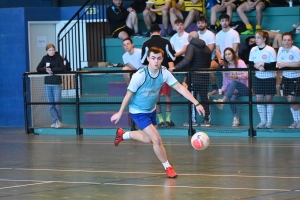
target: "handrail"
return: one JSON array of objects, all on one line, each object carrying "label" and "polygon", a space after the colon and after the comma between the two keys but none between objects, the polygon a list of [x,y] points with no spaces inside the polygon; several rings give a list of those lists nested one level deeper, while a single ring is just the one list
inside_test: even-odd
[{"label": "handrail", "polygon": [[[72,74],[75,78],[76,86],[75,91],[76,89],[75,100],[73,101],[61,102],[51,103],[51,104],[72,105],[76,107],[76,130],[77,134],[82,134],[82,126],[80,122],[81,111],[80,106],[91,105],[112,105],[121,104],[122,102],[118,100],[114,101],[83,101],[80,100],[80,95],[84,95],[80,92],[82,92],[82,77],[86,74],[97,74],[101,75],[106,74],[118,74],[133,73],[129,70],[125,71],[120,69],[121,70],[111,70],[89,71],[64,72],[56,75]],[[249,119],[248,136],[252,137],[256,136],[256,131],[253,125],[253,105],[260,104],[270,104],[270,102],[258,102],[253,99],[253,95],[251,90],[252,86],[252,82],[253,72],[258,71],[254,69],[245,68],[233,69],[223,69],[213,70],[209,69],[181,70],[174,70],[174,72],[182,72],[187,73],[188,79],[190,81],[190,76],[193,71],[205,72],[218,71],[220,72],[225,71],[247,71],[249,74],[249,101],[237,101],[233,104],[249,105]],[[26,133],[33,133],[32,128],[30,124],[31,117],[28,115],[32,112],[30,110],[32,105],[48,105],[49,103],[46,101],[31,101],[32,91],[30,88],[31,87],[29,79],[30,77],[39,76],[41,77],[47,75],[35,72],[27,72],[23,74],[24,105],[25,112],[25,123]],[[188,105],[188,115],[190,119],[191,113],[191,104],[186,101],[177,101],[175,102],[159,102],[158,104]],[[292,69],[279,69],[265,70],[268,71],[291,71],[300,70],[300,68],[294,68]],[[188,135],[192,135],[195,131],[190,122],[190,126],[188,130]],[[272,102],[272,104],[290,104],[290,102],[284,101],[277,102]],[[207,104],[211,105],[220,104],[220,102],[215,102],[209,101]],[[232,104],[232,102],[222,102],[222,104]],[[292,103],[300,103],[298,99],[298,101]],[[115,80],[110,80],[107,82],[114,81]],[[191,122],[191,119],[188,120]]]}]

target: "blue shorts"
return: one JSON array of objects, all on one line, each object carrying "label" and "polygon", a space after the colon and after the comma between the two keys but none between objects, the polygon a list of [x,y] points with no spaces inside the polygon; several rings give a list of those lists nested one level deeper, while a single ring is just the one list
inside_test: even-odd
[{"label": "blue shorts", "polygon": [[155,110],[151,113],[140,113],[134,114],[130,113],[130,115],[133,120],[142,130],[149,126],[149,125],[154,124],[152,125],[157,125],[156,114],[156,110]]}]

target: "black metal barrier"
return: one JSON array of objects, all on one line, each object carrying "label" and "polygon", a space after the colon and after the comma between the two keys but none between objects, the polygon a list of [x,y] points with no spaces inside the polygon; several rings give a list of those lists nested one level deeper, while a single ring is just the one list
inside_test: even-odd
[{"label": "black metal barrier", "polygon": [[[43,118],[39,116],[44,114],[46,104],[47,105],[67,105],[72,106],[72,110],[75,110],[75,113],[69,115],[71,116],[75,115],[75,126],[71,126],[76,129],[76,133],[79,135],[83,133],[83,127],[81,124],[81,111],[82,107],[90,105],[100,105],[108,107],[121,104],[123,98],[114,98],[110,99],[110,97],[106,95],[107,89],[104,82],[123,81],[123,75],[129,74],[131,76],[136,71],[110,70],[102,70],[105,68],[102,68],[96,71],[92,70],[87,70],[57,74],[57,75],[62,76],[63,81],[62,85],[64,93],[67,90],[72,90],[72,95],[68,96],[68,101],[52,102],[50,103],[46,101],[44,97],[39,97],[39,94],[43,93],[44,87],[43,78],[49,75],[30,72],[24,73],[23,78],[24,100],[25,125],[26,133],[33,133],[35,127],[44,127],[40,125],[35,126],[34,120],[38,118]],[[242,101],[234,101],[234,104],[248,104],[249,112],[249,119],[248,136],[252,137],[256,136],[256,130],[254,126],[253,115],[253,106],[259,104],[270,104],[270,102],[262,102],[252,101],[253,94],[252,90],[253,82],[254,70],[247,68],[243,69],[220,69],[216,70],[208,69],[186,70],[173,70],[174,77],[185,74],[187,77],[188,85],[190,85],[192,73],[233,72],[248,72],[248,83],[249,87],[248,96],[249,97],[248,102]],[[171,102],[158,102],[158,104],[187,105],[188,109],[189,122],[188,135],[192,135],[196,132],[192,125],[191,116],[192,111],[191,106],[191,102],[184,100],[181,101]],[[217,102],[210,101],[206,104],[212,105],[221,104],[233,104],[233,102]],[[85,92],[94,100],[82,100]],[[42,112],[37,112],[32,107],[43,106]],[[279,102],[272,102],[272,104],[291,104],[286,101],[281,101]],[[100,87],[98,91],[102,94],[98,94],[93,91],[93,87],[95,88]],[[135,130],[135,124],[131,122],[131,129]],[[115,76],[116,75],[121,76],[114,79],[109,76]],[[292,104],[300,104],[299,99]],[[94,77],[97,77],[96,82],[92,82]],[[282,71],[277,69],[275,70],[265,70],[268,71]],[[206,103],[200,102],[203,106]],[[293,69],[284,69],[288,71]],[[99,85],[105,85],[101,88]],[[295,69],[300,70],[300,68],[293,68]],[[107,75],[108,77],[102,76]]]}]

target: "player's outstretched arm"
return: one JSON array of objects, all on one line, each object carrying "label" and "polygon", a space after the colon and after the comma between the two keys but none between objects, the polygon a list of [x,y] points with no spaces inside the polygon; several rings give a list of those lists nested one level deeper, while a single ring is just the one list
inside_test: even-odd
[{"label": "player's outstretched arm", "polygon": [[111,117],[111,122],[116,124],[120,119],[122,115],[123,112],[128,105],[133,94],[132,92],[128,91],[127,92],[123,100],[121,105],[120,110]]},{"label": "player's outstretched arm", "polygon": [[199,104],[199,103],[187,89],[179,83],[176,84],[172,87],[181,94],[187,99],[192,102],[195,106],[197,111],[199,114],[199,115],[203,114],[201,115],[205,116],[205,111],[202,105]]}]

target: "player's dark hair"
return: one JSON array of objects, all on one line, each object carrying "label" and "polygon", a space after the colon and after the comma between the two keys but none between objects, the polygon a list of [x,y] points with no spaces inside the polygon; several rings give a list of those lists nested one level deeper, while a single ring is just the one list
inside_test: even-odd
[{"label": "player's dark hair", "polygon": [[184,21],[181,19],[176,19],[174,22],[174,24],[179,24],[180,23],[184,24]]},{"label": "player's dark hair", "polygon": [[122,43],[128,40],[131,42],[132,45],[133,42],[131,38],[127,38],[123,39],[123,42]]},{"label": "player's dark hair", "polygon": [[201,15],[197,17],[197,22],[201,21],[205,21],[203,22],[207,23],[207,20],[205,16],[201,16]]},{"label": "player's dark hair", "polygon": [[224,13],[222,13],[219,17],[220,22],[222,19],[227,19],[229,21],[230,18],[228,14]]},{"label": "player's dark hair", "polygon": [[284,36],[290,36],[292,40],[294,40],[293,37],[293,35],[291,33],[287,32],[286,32],[282,34],[282,40]]}]

